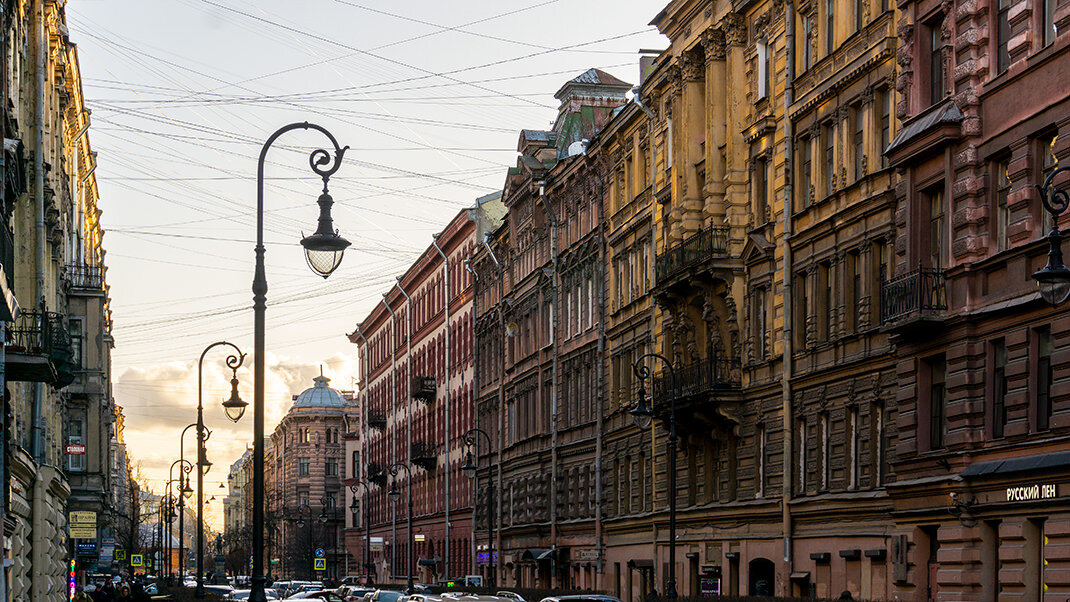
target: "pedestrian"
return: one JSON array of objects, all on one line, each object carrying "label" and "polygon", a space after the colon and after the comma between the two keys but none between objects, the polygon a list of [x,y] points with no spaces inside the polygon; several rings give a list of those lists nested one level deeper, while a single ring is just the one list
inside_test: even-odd
[{"label": "pedestrian", "polygon": [[844,590],[839,596],[838,600],[852,601],[854,600],[853,596],[849,590]]},{"label": "pedestrian", "polygon": [[655,602],[659,599],[659,595],[657,590],[654,587],[648,594],[645,599],[645,602]]},{"label": "pedestrian", "polygon": [[91,602],[90,598],[85,592],[83,586],[77,586],[75,595],[72,597],[73,602]]},{"label": "pedestrian", "polygon": [[117,596],[114,599],[123,602],[132,602],[131,590],[130,585],[124,584],[119,587]]}]

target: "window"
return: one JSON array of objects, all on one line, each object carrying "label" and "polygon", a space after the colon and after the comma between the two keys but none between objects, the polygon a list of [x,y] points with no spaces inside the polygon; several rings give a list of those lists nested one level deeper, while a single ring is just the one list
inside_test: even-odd
[{"label": "window", "polygon": [[309,428],[300,428],[299,431],[299,443],[309,443]]},{"label": "window", "polygon": [[[67,449],[68,467],[69,471],[82,471],[86,470],[86,422],[84,417],[79,416],[69,419],[67,425],[67,442],[68,446],[83,446],[78,450]],[[81,453],[71,453],[71,451],[81,451]]]},{"label": "window", "polygon": [[71,350],[72,356],[71,361],[76,370],[84,368],[83,345],[84,338],[83,321],[78,318],[72,318],[68,320],[68,329],[71,342]]},{"label": "window", "polygon": [[874,292],[871,297],[871,324],[879,324],[881,320],[881,309],[880,296],[884,282],[890,277],[890,254],[888,246],[882,239],[873,243],[871,248],[872,262],[872,273],[871,288]]},{"label": "window", "polygon": [[332,510],[336,508],[337,504],[337,494],[334,492],[326,492],[324,498],[325,503],[324,508],[326,510]]},{"label": "window", "polygon": [[801,29],[803,34],[802,38],[803,42],[803,46],[801,54],[802,58],[802,71],[808,70],[812,65],[812,56],[811,52],[813,41],[813,23],[809,15],[802,17],[802,24]]},{"label": "window", "polygon": [[807,484],[807,463],[808,455],[806,425],[806,419],[798,419],[796,427],[796,435],[798,443],[797,450],[798,463],[797,464],[797,480],[798,486],[797,493],[805,496]]},{"label": "window", "polygon": [[825,30],[826,54],[832,54],[835,48],[835,0],[826,0],[825,5],[825,16],[826,26]]},{"label": "window", "polygon": [[1042,26],[1043,36],[1043,42],[1045,46],[1052,44],[1055,40],[1057,33],[1055,25],[1055,12],[1057,0],[1043,0]]},{"label": "window", "polygon": [[945,446],[945,438],[947,426],[946,421],[946,391],[945,387],[946,369],[945,357],[941,355],[925,361],[930,383],[928,405],[928,443],[931,450],[940,449]]},{"label": "window", "polygon": [[887,149],[891,142],[891,118],[893,94],[892,90],[887,88],[879,92],[880,122],[881,131],[880,146],[879,151],[881,158],[881,163],[882,167],[887,167],[888,163],[888,159],[884,154],[885,149]]},{"label": "window", "polygon": [[855,11],[854,18],[855,20],[854,25],[856,31],[861,31],[865,26],[865,21],[867,6],[867,0],[855,0]]},{"label": "window", "polygon": [[768,343],[767,320],[767,295],[765,287],[757,287],[754,293],[753,309],[754,339],[755,358],[758,360],[763,360],[767,358],[768,351],[767,347]]},{"label": "window", "polygon": [[1046,517],[1034,517],[1026,520],[1022,530],[1025,541],[1025,546],[1023,552],[1023,558],[1025,565],[1022,575],[1022,580],[1024,587],[1023,599],[1036,600],[1043,600],[1048,587],[1046,581],[1046,549],[1047,539],[1045,529]]},{"label": "window", "polygon": [[818,442],[821,450],[821,491],[827,491],[830,485],[831,469],[830,458],[829,417],[827,413],[821,413],[819,423],[820,430]]},{"label": "window", "polygon": [[1008,417],[1006,406],[1007,383],[1006,374],[1006,346],[1003,339],[991,342],[989,350],[991,365],[991,438],[996,439],[1003,438]]},{"label": "window", "polygon": [[995,234],[997,251],[1002,251],[1008,249],[1007,230],[1009,222],[1008,197],[1011,183],[1008,173],[1009,165],[1009,156],[996,161],[992,171],[995,175]]},{"label": "window", "polygon": [[859,442],[859,415],[857,407],[852,407],[847,410],[846,433],[848,460],[847,462],[849,473],[848,485],[849,489],[857,489],[859,485],[859,456],[858,452]]},{"label": "window", "polygon": [[820,277],[821,309],[823,313],[821,317],[823,339],[827,341],[832,339],[835,325],[835,300],[833,288],[834,283],[833,278],[833,269],[831,263],[823,263],[820,267]]},{"label": "window", "polygon": [[768,42],[764,40],[756,42],[757,66],[756,80],[757,88],[757,99],[760,100],[765,98],[771,94],[770,73],[771,67],[770,54],[771,50]]},{"label": "window", "polygon": [[800,272],[796,278],[796,283],[795,292],[796,298],[794,322],[793,329],[795,341],[794,341],[796,349],[802,349],[806,344],[806,324],[807,318],[810,314],[809,297],[807,289],[808,283],[808,279],[805,272]]},{"label": "window", "polygon": [[754,197],[754,201],[753,208],[754,212],[755,226],[764,224],[769,220],[768,203],[768,159],[764,156],[754,157],[752,165],[753,171],[753,182],[752,189]]},{"label": "window", "polygon": [[801,165],[799,188],[799,193],[802,199],[801,207],[805,207],[809,206],[812,195],[812,151],[810,138],[804,138],[800,141]]},{"label": "window", "polygon": [[854,124],[853,140],[854,152],[854,174],[856,179],[861,179],[865,174],[866,167],[865,163],[866,159],[865,154],[865,137],[864,106],[860,104],[854,106],[852,113]]},{"label": "window", "polygon": [[333,477],[338,477],[338,460],[334,458],[330,458],[326,460],[325,468],[325,472],[326,476]]},{"label": "window", "polygon": [[764,425],[760,424],[756,428],[755,442],[756,446],[756,456],[755,460],[756,464],[756,498],[764,497],[765,482],[766,476],[766,456],[767,442],[766,429]]},{"label": "window", "polygon": [[1009,48],[1008,43],[1010,38],[1011,30],[1009,20],[1009,9],[1013,0],[999,0],[998,11],[996,17],[996,74],[1002,73],[1008,69],[1010,62]]},{"label": "window", "polygon": [[944,81],[943,48],[941,25],[937,22],[928,26],[929,58],[929,64],[930,104],[936,104],[944,98],[946,90]]},{"label": "window", "polygon": [[1052,412],[1051,389],[1053,379],[1052,358],[1053,344],[1051,328],[1047,326],[1034,330],[1037,348],[1036,381],[1036,431],[1049,431]]},{"label": "window", "polygon": [[947,254],[947,236],[945,220],[942,184],[939,188],[935,189],[928,194],[929,211],[928,246],[928,267],[935,269],[944,267]]},{"label": "window", "polygon": [[298,494],[298,507],[305,506],[310,506],[309,497],[309,491],[299,491]]},{"label": "window", "polygon": [[870,460],[872,480],[871,487],[880,487],[883,483],[883,477],[885,473],[885,464],[886,460],[884,430],[885,414],[884,406],[876,402],[872,407],[870,425],[872,442],[870,446],[871,456]]},{"label": "window", "polygon": [[308,476],[310,473],[310,458],[306,457],[302,457],[298,459],[298,476]]},{"label": "window", "polygon": [[[1058,165],[1058,159],[1055,154],[1055,145],[1058,139],[1058,134],[1052,134],[1039,138],[1039,152],[1041,155],[1041,174],[1040,181],[1036,184],[1042,184],[1046,179],[1050,173],[1054,172]],[[1042,205],[1038,204],[1041,217],[1042,233],[1046,233],[1054,227],[1054,222],[1050,212],[1046,211]]]},{"label": "window", "polygon": [[835,133],[834,124],[831,122],[823,127],[824,161],[826,196],[832,194],[835,189],[835,165],[836,165],[834,152],[835,148],[834,143]]},{"label": "window", "polygon": [[359,450],[352,451],[351,466],[351,477],[356,478],[360,478],[360,454]]},{"label": "window", "polygon": [[862,279],[862,261],[858,252],[851,252],[846,255],[849,283],[848,281],[850,305],[847,309],[846,317],[851,326],[851,330],[856,332],[860,330],[861,326],[861,322],[859,313],[862,303],[863,286]]}]

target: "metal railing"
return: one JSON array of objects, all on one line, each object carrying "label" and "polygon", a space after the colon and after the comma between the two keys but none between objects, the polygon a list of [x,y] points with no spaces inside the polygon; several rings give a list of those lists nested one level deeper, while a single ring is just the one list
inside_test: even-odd
[{"label": "metal railing", "polygon": [[32,354],[37,355],[51,355],[54,350],[70,345],[70,339],[63,322],[63,315],[53,312],[46,312],[38,310],[23,310],[9,331],[10,335],[7,352]]},{"label": "metal railing", "polygon": [[941,269],[920,268],[914,271],[882,283],[881,298],[881,309],[882,323],[892,322],[911,315],[931,313],[947,310],[947,302],[945,272]]},{"label": "metal railing", "polygon": [[97,290],[102,291],[104,286],[104,269],[98,266],[76,265],[67,265],[64,270],[65,278],[72,289]]},{"label": "metal railing", "polygon": [[656,280],[659,284],[665,280],[712,257],[723,256],[727,255],[728,226],[708,226],[669,248],[665,251],[657,255],[655,268]]},{"label": "metal railing", "polygon": [[14,290],[14,274],[15,270],[14,259],[14,244],[12,231],[8,225],[4,224],[0,226],[0,264],[3,268],[7,286],[10,290]]},{"label": "metal railing", "polygon": [[[679,399],[719,391],[730,391],[739,389],[741,385],[741,369],[739,361],[727,358],[716,357],[703,359],[697,362],[676,368],[677,391],[675,397]],[[672,377],[668,371],[663,371],[654,376],[653,389],[654,400],[658,404],[669,401],[673,392],[672,387]]]}]

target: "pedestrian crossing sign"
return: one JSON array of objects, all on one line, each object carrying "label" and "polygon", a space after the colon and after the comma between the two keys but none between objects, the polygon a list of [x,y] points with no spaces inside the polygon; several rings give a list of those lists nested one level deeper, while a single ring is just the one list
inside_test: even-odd
[{"label": "pedestrian crossing sign", "polygon": [[326,558],[316,558],[314,565],[314,570],[319,571],[326,571]]},{"label": "pedestrian crossing sign", "polygon": [[116,549],[114,553],[114,560],[121,561],[126,560],[127,554],[126,549]]},{"label": "pedestrian crossing sign", "polygon": [[130,557],[130,563],[132,567],[139,567],[143,566],[143,554],[132,554]]}]

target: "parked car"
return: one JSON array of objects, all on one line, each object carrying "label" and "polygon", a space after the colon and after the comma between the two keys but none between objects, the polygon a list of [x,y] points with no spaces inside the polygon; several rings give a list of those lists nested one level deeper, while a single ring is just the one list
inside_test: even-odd
[{"label": "parked car", "polygon": [[[250,596],[251,590],[247,589],[243,589],[239,590],[233,590],[223,597],[226,600],[246,600]],[[275,589],[265,588],[265,594],[267,600],[280,600],[280,597]]]},{"label": "parked car", "polygon": [[580,594],[576,595],[566,595],[542,598],[541,602],[621,602],[620,599],[612,596],[597,594]]},{"label": "parked car", "polygon": [[406,595],[402,592],[390,590],[378,589],[369,597],[368,602],[405,602]]},{"label": "parked car", "polygon": [[216,594],[224,597],[228,595],[234,588],[228,585],[210,585],[206,584],[204,587],[206,593]]},{"label": "parked car", "polygon": [[343,585],[335,591],[347,602],[360,602],[365,594],[374,592],[375,590],[364,587],[351,585]]},{"label": "parked car", "polygon": [[326,602],[344,602],[343,598],[333,591],[329,590],[322,590],[320,591],[312,591],[300,592],[291,596],[286,600],[322,600]]},{"label": "parked car", "polygon": [[508,591],[498,591],[496,594],[497,597],[509,600],[516,602],[527,602],[521,595],[514,592]]}]

